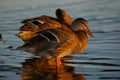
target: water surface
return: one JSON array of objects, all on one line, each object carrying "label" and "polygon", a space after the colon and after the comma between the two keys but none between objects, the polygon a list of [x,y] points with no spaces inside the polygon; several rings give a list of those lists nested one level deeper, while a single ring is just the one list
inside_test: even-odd
[{"label": "water surface", "polygon": [[[71,0],[67,1],[63,0],[58,1],[54,0],[53,1],[47,0],[0,0],[0,32],[2,35],[2,40],[0,40],[0,80],[24,80],[28,78],[29,77],[31,77],[31,80],[62,80],[67,80],[68,76],[69,76],[70,80],[81,80],[79,79],[88,80],[120,80],[120,27],[120,0]],[[58,8],[62,8],[67,10],[74,19],[80,17],[82,17],[88,20],[90,28],[94,34],[96,38],[89,38],[89,45],[87,49],[83,52],[80,54],[76,55],[72,55],[74,59],[70,60],[65,60],[70,63],[64,63],[64,65],[62,65],[61,72],[60,74],[56,74],[55,71],[55,66],[50,66],[49,64],[49,68],[43,67],[48,65],[44,64],[42,60],[38,58],[34,58],[34,55],[31,54],[23,51],[12,50],[19,46],[23,44],[23,41],[18,38],[14,35],[19,32],[18,28],[23,24],[19,23],[24,19],[38,16],[43,15],[49,15],[55,17],[54,11]]]}]

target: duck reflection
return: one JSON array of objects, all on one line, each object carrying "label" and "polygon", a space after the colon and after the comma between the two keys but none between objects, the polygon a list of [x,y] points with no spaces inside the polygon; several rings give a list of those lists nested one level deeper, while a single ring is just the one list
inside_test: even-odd
[{"label": "duck reflection", "polygon": [[55,62],[51,61],[50,60],[49,64],[46,64],[46,60],[41,58],[33,58],[31,59],[26,59],[26,60],[23,64],[22,62],[23,66],[22,68],[23,72],[21,75],[22,79],[25,80],[87,80],[84,78],[84,74],[75,74],[74,71],[74,67],[64,65],[63,63],[60,68],[60,72],[58,73],[56,73],[56,69]]}]

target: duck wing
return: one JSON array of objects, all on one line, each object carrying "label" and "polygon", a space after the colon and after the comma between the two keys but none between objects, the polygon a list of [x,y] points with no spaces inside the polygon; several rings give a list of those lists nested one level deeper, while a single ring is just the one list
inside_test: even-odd
[{"label": "duck wing", "polygon": [[60,22],[56,19],[48,16],[40,16],[40,17],[28,19],[22,21],[23,24],[24,22],[24,25],[20,27],[20,31],[35,31],[36,32],[45,30],[57,28],[61,28],[62,27]]},{"label": "duck wing", "polygon": [[[17,48],[17,49],[24,50],[30,52],[37,53],[33,51],[29,51],[29,49],[34,48],[34,49],[39,49],[39,51],[44,50],[47,48],[48,48],[53,45],[56,44],[60,43],[59,42],[59,38],[58,40],[57,36],[55,36],[55,34],[49,31],[46,31],[37,33],[38,35],[35,37],[30,39],[29,41],[25,42],[25,44]],[[36,51],[37,50],[35,50],[35,51]]]}]

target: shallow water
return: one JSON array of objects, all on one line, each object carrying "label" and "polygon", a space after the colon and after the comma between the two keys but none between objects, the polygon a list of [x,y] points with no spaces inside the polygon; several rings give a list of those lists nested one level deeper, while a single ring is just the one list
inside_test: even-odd
[{"label": "shallow water", "polygon": [[[67,1],[63,0],[58,1],[54,0],[53,1],[47,0],[0,0],[0,32],[2,35],[2,40],[0,40],[0,80],[25,80],[30,77],[32,78],[28,80],[68,80],[68,75],[70,79],[71,80],[120,80],[120,49],[120,4],[119,6],[120,0],[71,0]],[[73,17],[73,18],[82,17],[88,20],[89,24],[90,27],[95,36],[95,38],[88,38],[90,39],[88,48],[83,52],[80,54],[76,55],[72,55],[74,59],[65,61],[70,63],[65,63],[61,69],[61,73],[56,75],[55,71],[55,67],[53,66],[49,66],[48,68],[44,67],[49,65],[43,64],[40,58],[34,58],[34,55],[30,54],[26,52],[22,51],[12,50],[19,46],[23,44],[23,43],[18,37],[14,36],[19,31],[18,28],[23,24],[19,23],[24,19],[38,16],[46,14],[55,17],[54,11],[58,8],[62,8],[67,10]]]}]

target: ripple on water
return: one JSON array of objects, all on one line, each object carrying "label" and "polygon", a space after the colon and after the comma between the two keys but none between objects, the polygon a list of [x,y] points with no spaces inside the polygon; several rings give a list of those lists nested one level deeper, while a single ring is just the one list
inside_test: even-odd
[{"label": "ripple on water", "polygon": [[90,38],[89,45],[85,52],[82,53],[78,55],[73,55],[73,60],[66,60],[68,66],[72,66],[76,69],[75,70],[74,74],[85,74],[85,76],[86,80],[120,80],[120,53],[120,24],[120,10],[119,5],[120,0],[80,0],[74,1],[70,0],[68,1],[63,0],[51,2],[52,1],[44,1],[38,0],[34,1],[20,0],[1,0],[0,3],[2,3],[0,6],[1,10],[0,11],[0,32],[2,35],[2,39],[4,40],[0,40],[0,80],[21,80],[21,76],[15,74],[20,71],[21,66],[21,62],[25,62],[25,58],[26,59],[30,58],[31,54],[21,51],[19,51],[13,50],[7,47],[12,46],[14,48],[23,44],[21,40],[14,36],[17,32],[18,34],[18,29],[22,24],[19,23],[24,19],[39,16],[43,14],[53,16],[56,8],[63,8],[67,10],[74,18],[78,17],[82,17],[88,20],[90,27],[90,28],[95,36],[95,38]]}]

